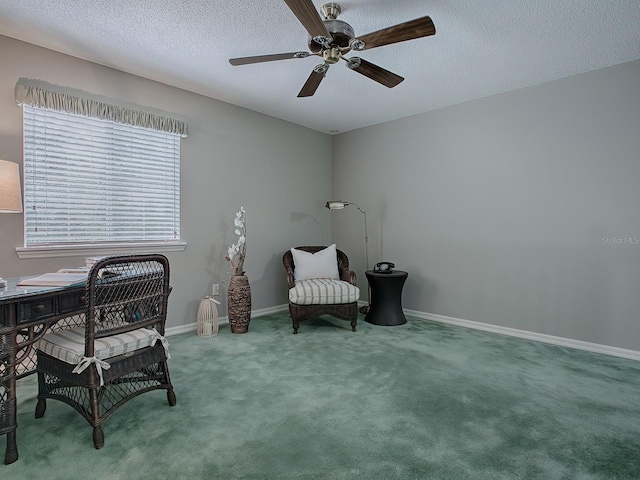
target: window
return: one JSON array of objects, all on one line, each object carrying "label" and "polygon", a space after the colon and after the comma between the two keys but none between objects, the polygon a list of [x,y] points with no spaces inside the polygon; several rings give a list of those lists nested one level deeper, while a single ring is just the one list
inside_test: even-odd
[{"label": "window", "polygon": [[138,244],[146,245],[180,243],[180,133],[165,131],[31,105],[23,103],[24,143],[25,248],[20,250],[55,249],[59,250],[104,247],[105,252],[116,245],[133,252],[130,246]]}]

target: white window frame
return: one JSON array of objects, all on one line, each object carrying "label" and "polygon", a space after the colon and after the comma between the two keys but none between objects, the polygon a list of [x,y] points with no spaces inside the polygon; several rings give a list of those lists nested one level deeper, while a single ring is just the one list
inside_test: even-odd
[{"label": "white window frame", "polygon": [[[96,255],[109,255],[135,253],[183,251],[187,244],[179,238],[180,218],[179,184],[180,180],[179,161],[180,149],[178,144],[177,155],[178,159],[177,170],[177,176],[178,188],[176,193],[177,197],[177,238],[151,241],[140,239],[120,241],[60,243],[56,242],[47,244],[42,243],[27,245],[27,219],[31,206],[25,202],[24,224],[25,228],[24,235],[25,246],[16,248],[16,252],[20,258],[33,258]],[[25,198],[26,200],[29,190],[29,179],[27,173],[28,168],[23,168],[23,175]],[[24,165],[27,166],[33,159],[28,157],[29,153],[26,147],[26,137],[28,133],[25,128],[25,146]],[[111,123],[117,123],[120,127],[126,124],[93,117],[87,120]],[[39,109],[42,107],[23,104],[24,109]],[[74,113],[59,111],[54,114],[79,116]],[[27,110],[22,116],[26,119]],[[71,138],[75,132],[69,132]],[[137,126],[133,126],[134,129],[141,128]],[[44,156],[46,162],[46,150]],[[176,134],[166,133],[170,135]]]}]

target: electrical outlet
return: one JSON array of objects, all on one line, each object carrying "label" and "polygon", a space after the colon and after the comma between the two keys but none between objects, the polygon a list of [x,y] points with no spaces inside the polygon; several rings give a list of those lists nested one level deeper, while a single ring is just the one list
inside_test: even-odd
[{"label": "electrical outlet", "polygon": [[216,296],[220,294],[219,288],[219,284],[213,284],[212,292],[214,296]]}]

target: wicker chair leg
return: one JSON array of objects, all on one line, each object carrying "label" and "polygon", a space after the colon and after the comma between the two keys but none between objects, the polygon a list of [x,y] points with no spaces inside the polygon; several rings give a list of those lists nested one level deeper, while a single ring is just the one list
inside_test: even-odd
[{"label": "wicker chair leg", "polygon": [[293,323],[293,333],[296,334],[298,333],[299,323],[294,320]]},{"label": "wicker chair leg", "polygon": [[46,399],[42,398],[40,399],[38,399],[38,400],[35,412],[35,418],[40,418],[45,414],[46,408]]},{"label": "wicker chair leg", "polygon": [[18,460],[19,455],[18,454],[16,439],[16,428],[6,433],[6,440],[5,462],[6,466]]},{"label": "wicker chair leg", "polygon": [[357,320],[353,320],[352,322],[351,320],[351,325],[353,333],[354,332],[356,332]]},{"label": "wicker chair leg", "polygon": [[93,427],[93,439],[94,445],[96,449],[101,449],[104,445],[104,433],[102,427],[100,425]]},{"label": "wicker chair leg", "polygon": [[176,404],[176,397],[173,389],[169,389],[167,392],[167,396],[168,402],[170,406],[175,406]]},{"label": "wicker chair leg", "polygon": [[100,450],[104,445],[104,434],[101,425],[98,423],[101,421],[100,416],[100,402],[101,392],[99,391],[100,387],[96,384],[88,385],[90,412],[90,422],[93,427],[93,440],[95,448]]}]

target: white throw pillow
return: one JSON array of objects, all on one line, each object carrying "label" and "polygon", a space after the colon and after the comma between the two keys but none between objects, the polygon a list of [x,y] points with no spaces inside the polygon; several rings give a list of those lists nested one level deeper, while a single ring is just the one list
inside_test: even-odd
[{"label": "white throw pillow", "polygon": [[337,264],[336,244],[333,244],[328,247],[315,253],[311,253],[293,248],[291,250],[294,262],[294,277],[295,281],[318,278],[326,278],[339,280],[339,274]]}]

